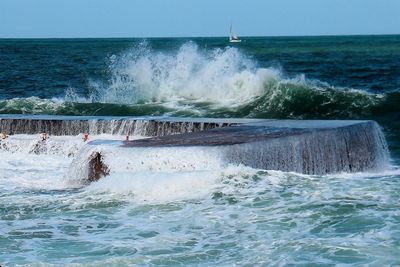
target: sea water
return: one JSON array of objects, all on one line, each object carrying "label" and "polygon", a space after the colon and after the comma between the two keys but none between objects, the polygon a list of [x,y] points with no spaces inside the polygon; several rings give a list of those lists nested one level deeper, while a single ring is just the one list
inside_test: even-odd
[{"label": "sea water", "polygon": [[[269,266],[400,265],[400,171],[397,166],[399,162],[400,132],[400,38],[396,36],[263,38],[249,38],[237,45],[230,46],[224,38],[182,39],[130,39],[0,40],[0,113],[15,114],[110,115],[145,115],[314,119],[374,119],[380,123],[388,141],[391,154],[391,166],[376,173],[341,173],[322,176],[314,176],[251,168],[241,165],[225,165],[211,148],[183,152],[173,148],[162,150],[145,148],[136,150],[129,169],[114,156],[112,163],[117,170],[107,177],[89,185],[83,185],[74,179],[76,156],[87,148],[81,136],[52,136],[43,143],[38,135],[14,135],[0,142],[0,266],[22,265],[43,266],[53,265],[96,266],[163,265],[240,266],[264,265]],[[124,136],[116,135],[91,135],[90,140],[124,140]]]}]

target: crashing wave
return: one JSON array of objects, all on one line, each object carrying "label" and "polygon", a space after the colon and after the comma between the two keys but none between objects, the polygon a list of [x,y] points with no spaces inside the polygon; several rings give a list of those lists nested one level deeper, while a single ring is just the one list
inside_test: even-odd
[{"label": "crashing wave", "polygon": [[42,99],[35,97],[0,100],[0,113],[29,114],[88,115],[149,115],[235,117],[314,118],[355,118],[368,117],[372,114],[398,111],[397,103],[400,98],[400,92],[376,94],[348,88],[337,88],[325,83],[308,79],[301,75],[289,78],[276,68],[261,68],[250,58],[244,55],[236,48],[215,49],[203,51],[195,44],[190,42],[182,45],[176,53],[155,52],[145,43],[119,56],[110,56],[110,70],[111,76],[108,83],[90,82],[90,94],[85,97],[78,95],[71,87],[67,90],[64,99]]}]

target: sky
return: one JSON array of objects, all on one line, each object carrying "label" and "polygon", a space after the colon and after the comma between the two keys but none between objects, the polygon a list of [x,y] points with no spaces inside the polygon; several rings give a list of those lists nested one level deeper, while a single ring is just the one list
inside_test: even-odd
[{"label": "sky", "polygon": [[229,36],[229,27],[231,23],[239,36],[286,36],[376,34],[400,34],[400,0],[0,0],[0,38],[75,38],[110,37],[186,37],[209,36]]}]

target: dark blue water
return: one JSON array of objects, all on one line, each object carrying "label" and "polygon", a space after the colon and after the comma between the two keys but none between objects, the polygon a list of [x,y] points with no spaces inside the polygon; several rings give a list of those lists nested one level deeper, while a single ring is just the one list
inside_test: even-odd
[{"label": "dark blue water", "polygon": [[0,113],[55,114],[78,115],[161,115],[227,117],[355,119],[374,119],[381,123],[385,128],[395,155],[399,149],[398,138],[400,122],[400,36],[345,36],[339,37],[303,37],[247,38],[240,44],[230,45],[225,38],[113,39],[58,39],[0,40]]},{"label": "dark blue water", "polygon": [[[347,36],[345,37],[304,37],[246,38],[245,42],[235,45],[243,54],[254,59],[260,67],[275,67],[280,69],[287,75],[305,74],[309,78],[327,82],[333,86],[378,91],[391,91],[400,89],[400,36]],[[1,83],[1,98],[37,96],[43,98],[47,98],[55,96],[63,96],[68,87],[75,87],[82,93],[87,93],[89,80],[93,79],[108,80],[109,57],[113,55],[122,55],[133,48],[144,39],[32,39],[22,40],[4,39],[0,41]],[[164,39],[145,39],[155,52],[174,53],[184,44],[190,41],[195,42],[201,50],[223,49],[229,45],[224,38]]]}]

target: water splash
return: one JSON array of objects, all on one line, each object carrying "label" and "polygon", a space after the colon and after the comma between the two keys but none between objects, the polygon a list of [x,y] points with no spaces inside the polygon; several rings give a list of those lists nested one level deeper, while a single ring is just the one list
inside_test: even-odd
[{"label": "water splash", "polygon": [[88,79],[89,95],[80,95],[72,88],[66,89],[64,98],[41,99],[34,97],[0,100],[0,113],[56,114],[72,115],[155,115],[233,117],[284,118],[369,118],[377,114],[384,114],[398,111],[399,92],[375,93],[349,88],[340,88],[332,86],[325,82],[309,79],[302,73],[288,78],[280,69],[259,67],[256,61],[236,48],[232,47],[213,49],[202,49],[192,42],[185,43],[176,51],[162,52],[153,50],[148,43],[144,42],[129,50],[109,58],[109,65],[105,81]]},{"label": "water splash", "polygon": [[275,79],[279,76],[275,69],[257,69],[253,61],[246,57],[235,48],[216,49],[208,52],[200,51],[196,44],[190,42],[183,45],[176,53],[168,54],[155,52],[145,44],[116,60],[111,65],[112,72],[111,85],[105,88],[101,88],[98,93],[100,102],[108,102],[128,104],[150,102],[177,102],[181,101],[210,102],[224,106],[232,105],[236,106],[249,101],[256,96],[262,94],[264,82],[270,79]]}]

